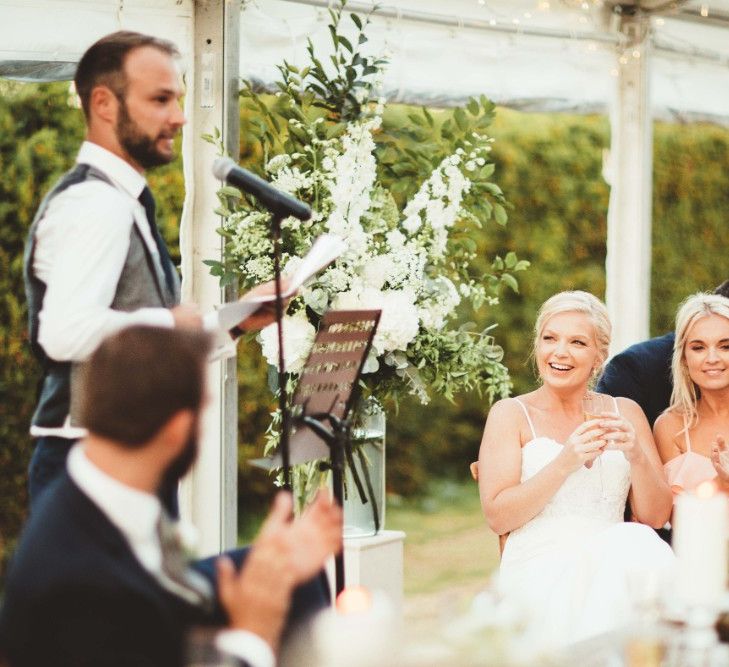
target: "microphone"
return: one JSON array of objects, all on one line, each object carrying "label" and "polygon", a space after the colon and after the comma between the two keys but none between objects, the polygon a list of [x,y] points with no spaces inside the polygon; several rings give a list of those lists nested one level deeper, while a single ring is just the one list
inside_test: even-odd
[{"label": "microphone", "polygon": [[271,211],[283,217],[293,216],[303,221],[311,217],[311,209],[306,204],[275,187],[255,174],[239,166],[231,159],[227,157],[218,157],[213,164],[212,172],[215,177],[246,192],[259,200],[261,204]]}]

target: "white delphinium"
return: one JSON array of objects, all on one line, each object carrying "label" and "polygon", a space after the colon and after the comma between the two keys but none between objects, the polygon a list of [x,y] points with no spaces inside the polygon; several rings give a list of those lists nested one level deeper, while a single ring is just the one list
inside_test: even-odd
[{"label": "white delphinium", "polygon": [[386,235],[386,241],[391,250],[396,251],[403,247],[406,241],[406,237],[399,230],[395,229],[390,231]]},{"label": "white delphinium", "polygon": [[418,310],[422,326],[429,329],[441,329],[460,302],[461,298],[453,282],[445,276],[439,276],[434,279],[425,281],[424,291],[428,292],[428,297],[419,305]]},{"label": "white delphinium", "polygon": [[433,236],[429,255],[432,260],[439,261],[445,257],[448,237],[448,230],[444,227],[433,229]]},{"label": "white delphinium", "polygon": [[333,161],[334,180],[329,191],[333,206],[327,225],[329,231],[347,240],[350,252],[361,253],[366,249],[368,236],[360,223],[361,216],[370,208],[371,201],[370,193],[376,178],[376,161],[373,153],[375,146],[371,133],[380,126],[381,119],[377,117],[365,122],[351,124],[342,139],[343,150]]},{"label": "white delphinium", "polygon": [[445,158],[422,185],[417,193],[408,203],[403,212],[405,218],[401,226],[410,234],[415,235],[424,225],[432,231],[433,236],[432,247],[428,253],[431,261],[438,262],[444,258],[447,241],[447,230],[454,225],[460,213],[463,196],[470,188],[471,182],[461,171],[462,154],[458,152]]},{"label": "white delphinium", "polygon": [[[306,316],[305,311],[300,311],[292,316],[285,316],[283,320],[284,365],[288,373],[299,373],[303,368],[317,332]],[[263,353],[270,365],[278,368],[278,356],[279,352],[277,324],[273,323],[261,330],[259,338]]]},{"label": "white delphinium", "polygon": [[312,179],[309,175],[305,174],[297,167],[292,167],[284,166],[275,172],[275,176],[271,180],[272,185],[285,192],[291,194],[295,194],[310,187],[312,183]]}]

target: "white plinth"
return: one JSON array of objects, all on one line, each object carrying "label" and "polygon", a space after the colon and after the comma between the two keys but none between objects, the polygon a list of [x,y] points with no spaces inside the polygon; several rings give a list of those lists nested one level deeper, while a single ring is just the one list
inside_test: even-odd
[{"label": "white plinth", "polygon": [[[345,586],[363,586],[372,591],[379,590],[384,592],[390,599],[398,615],[402,613],[403,597],[403,573],[404,569],[403,548],[405,532],[385,530],[372,537],[352,538],[345,539],[344,551],[345,573]],[[327,568],[333,599],[334,597],[334,563],[332,558]]]}]

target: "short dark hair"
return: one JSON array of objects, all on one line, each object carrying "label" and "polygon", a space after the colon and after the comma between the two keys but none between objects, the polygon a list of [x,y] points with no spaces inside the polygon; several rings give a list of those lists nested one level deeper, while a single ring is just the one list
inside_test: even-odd
[{"label": "short dark hair", "polygon": [[210,347],[210,335],[201,331],[135,326],[127,328],[103,341],[81,369],[79,393],[79,420],[91,433],[132,448],[144,445],[179,411],[189,409],[196,413],[201,408],[205,389],[206,360]]},{"label": "short dark hair", "polygon": [[157,49],[173,57],[180,55],[176,46],[170,41],[131,31],[117,31],[100,39],[87,49],[79,61],[73,81],[85,115],[89,119],[90,94],[95,87],[101,85],[108,86],[118,98],[123,100],[126,92],[126,79],[124,71],[124,63],[127,55],[134,49],[149,46]]},{"label": "short dark hair", "polygon": [[715,288],[714,293],[715,294],[722,296],[729,299],[729,281],[728,279]]}]

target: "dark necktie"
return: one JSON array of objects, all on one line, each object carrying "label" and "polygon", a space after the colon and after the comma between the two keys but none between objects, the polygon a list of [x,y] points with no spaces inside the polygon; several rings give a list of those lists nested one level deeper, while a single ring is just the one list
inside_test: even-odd
[{"label": "dark necktie", "polygon": [[162,268],[164,272],[165,280],[168,289],[171,294],[175,294],[175,282],[173,274],[175,269],[170,256],[166,245],[160,234],[156,221],[156,207],[154,198],[149,188],[146,185],[138,199],[144,208],[151,233],[157,247]]},{"label": "dark necktie", "polygon": [[184,590],[185,598],[192,602],[196,605],[211,610],[213,597],[212,587],[206,578],[197,572],[189,568],[176,527],[162,509],[157,526],[157,530],[162,556],[162,570],[168,579]]}]

